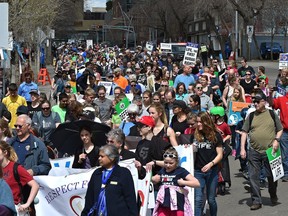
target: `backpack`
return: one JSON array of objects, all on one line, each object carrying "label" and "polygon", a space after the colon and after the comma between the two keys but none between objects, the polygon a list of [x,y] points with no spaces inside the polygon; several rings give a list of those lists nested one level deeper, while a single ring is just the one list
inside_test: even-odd
[{"label": "backpack", "polygon": [[[255,111],[254,111],[250,113],[249,118],[249,131],[250,131],[253,118],[254,118]],[[269,110],[270,115],[274,122],[275,130],[276,128],[275,113],[274,111],[269,109],[268,112]]]}]

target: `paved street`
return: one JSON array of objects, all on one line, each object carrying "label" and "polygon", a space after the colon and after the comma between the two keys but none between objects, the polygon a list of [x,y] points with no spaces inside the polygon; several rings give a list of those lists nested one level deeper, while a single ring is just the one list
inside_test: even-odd
[{"label": "paved street", "polygon": [[231,177],[232,185],[230,189],[229,188],[229,193],[224,196],[218,195],[217,199],[218,207],[218,216],[237,216],[235,215],[243,216],[268,216],[272,215],[277,216],[288,216],[287,210],[288,200],[288,182],[278,181],[278,192],[279,204],[275,206],[271,205],[269,194],[267,188],[261,191],[263,204],[261,209],[255,211],[251,211],[250,208],[251,203],[250,193],[246,192],[244,188],[244,184],[247,183],[247,180],[243,178],[241,173],[237,170],[240,168],[239,161],[230,156],[229,158],[230,164]]},{"label": "paved street", "polygon": [[[243,216],[241,215],[250,216],[268,216],[272,215],[277,216],[284,216],[288,215],[287,211],[288,199],[288,184],[281,181],[279,181],[278,189],[279,205],[275,206],[271,206],[269,194],[267,189],[261,191],[263,199],[263,207],[255,212],[250,210],[251,201],[250,194],[245,191],[244,184],[248,182],[243,178],[241,173],[237,170],[240,168],[238,160],[236,161],[230,155],[230,165],[232,185],[230,189],[229,188],[229,193],[224,196],[218,195],[217,199],[218,205],[218,216],[237,216],[235,215]],[[261,65],[265,67],[271,84],[274,85],[278,72],[278,62],[262,61],[252,61],[248,63],[257,71],[257,66]],[[41,92],[49,93],[50,87],[48,83],[44,86],[40,85],[39,87]],[[54,74],[52,65],[47,67],[50,74],[51,80]],[[207,212],[207,216],[209,215],[209,209]]]}]

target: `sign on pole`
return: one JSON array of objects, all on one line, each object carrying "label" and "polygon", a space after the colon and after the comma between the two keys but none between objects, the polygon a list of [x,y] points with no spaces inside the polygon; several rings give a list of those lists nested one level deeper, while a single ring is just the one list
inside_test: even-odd
[{"label": "sign on pole", "polygon": [[246,31],[247,31],[248,39],[248,43],[252,43],[252,37],[254,30],[254,26],[252,25],[248,25]]},{"label": "sign on pole", "polygon": [[198,44],[196,44],[188,42],[186,46],[183,62],[184,65],[194,65],[196,64],[196,60],[198,51]]},{"label": "sign on pole", "polygon": [[288,53],[280,53],[279,62],[279,69],[283,69],[288,67]]},{"label": "sign on pole", "polygon": [[8,49],[7,48],[9,47],[8,43],[9,39],[8,24],[8,3],[0,3],[0,12],[1,16],[0,27],[0,48]]},{"label": "sign on pole", "polygon": [[126,119],[126,118],[128,115],[127,109],[130,104],[129,100],[126,96],[125,98],[120,101],[120,102],[116,104],[115,109],[117,113],[120,117],[122,120]]}]

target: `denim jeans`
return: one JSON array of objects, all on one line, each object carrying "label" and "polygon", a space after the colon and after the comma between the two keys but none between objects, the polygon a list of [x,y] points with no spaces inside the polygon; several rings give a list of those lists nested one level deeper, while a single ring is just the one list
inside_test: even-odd
[{"label": "denim jeans", "polygon": [[268,191],[270,195],[270,197],[275,197],[277,196],[276,192],[277,188],[277,180],[275,183],[273,180],[272,172],[269,163],[268,158],[265,152],[264,153],[260,153],[251,148],[249,149],[248,158],[248,168],[249,176],[251,187],[251,193],[252,203],[255,204],[262,204],[261,194],[260,189],[260,181],[259,177],[261,170],[261,166],[263,165],[267,179],[268,179]]},{"label": "denim jeans", "polygon": [[280,144],[282,160],[284,172],[284,175],[287,179],[288,175],[288,130],[283,130],[283,133],[280,139]]},{"label": "denim jeans", "polygon": [[201,216],[204,203],[204,189],[208,190],[206,191],[209,207],[210,212],[210,216],[215,216],[217,215],[217,211],[216,194],[216,190],[218,183],[218,168],[219,167],[215,166],[213,168],[206,173],[202,172],[200,171],[202,170],[195,170],[194,174],[195,178],[199,180],[200,184],[200,188],[195,188],[195,216]]}]

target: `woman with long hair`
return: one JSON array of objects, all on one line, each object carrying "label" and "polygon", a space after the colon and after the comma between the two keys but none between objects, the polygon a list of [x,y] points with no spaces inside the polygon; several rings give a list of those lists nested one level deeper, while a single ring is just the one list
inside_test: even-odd
[{"label": "woman with long hair", "polygon": [[72,166],[73,168],[77,168],[88,169],[99,165],[98,161],[99,153],[99,148],[93,144],[92,139],[92,132],[88,125],[88,127],[87,127],[83,127],[80,131],[80,137],[83,143],[75,152],[74,156],[74,161]]},{"label": "woman with long hair", "polygon": [[170,127],[169,127],[165,111],[163,106],[161,105],[152,104],[149,108],[149,112],[150,116],[154,119],[155,123],[155,127],[153,128],[153,132],[154,136],[158,137],[162,137],[165,141],[170,142],[171,145],[174,146],[178,146],[178,144],[176,140],[176,136],[174,130]]},{"label": "woman with long hair", "polygon": [[196,155],[194,167],[195,167],[194,175],[196,179],[198,179],[200,183],[200,188],[195,188],[195,216],[201,216],[203,203],[204,193],[205,187],[211,216],[216,216],[217,214],[216,190],[218,183],[218,168],[217,164],[221,162],[223,155],[222,143],[223,144],[222,138],[209,114],[206,112],[200,112],[197,116],[197,127],[194,136],[193,144],[196,148]]},{"label": "woman with long hair", "polygon": [[201,108],[201,100],[199,96],[200,95],[193,94],[195,95],[191,95],[189,99],[189,105],[191,109],[192,113],[198,114],[201,111],[205,111],[205,110]]},{"label": "woman with long hair", "polygon": [[[27,210],[33,202],[37,194],[39,189],[39,185],[37,183],[33,178],[27,171],[27,170],[20,165],[15,165],[15,163],[18,159],[18,157],[14,149],[8,144],[4,141],[0,141],[0,163],[3,170],[3,177],[4,179],[10,187],[12,191],[14,200],[14,204],[17,205],[16,209],[18,213],[27,211]],[[26,186],[24,185],[28,185],[31,189],[27,200],[23,200],[23,192],[22,187]],[[19,176],[20,182],[17,181],[14,175],[14,166],[16,166],[16,169]],[[20,183],[21,181],[21,185],[20,187]]]}]

